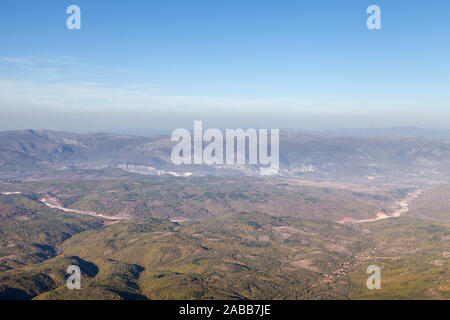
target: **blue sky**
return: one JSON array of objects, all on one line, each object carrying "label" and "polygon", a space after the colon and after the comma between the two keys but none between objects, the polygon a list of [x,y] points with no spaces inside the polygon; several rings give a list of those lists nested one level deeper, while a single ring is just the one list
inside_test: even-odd
[{"label": "blue sky", "polygon": [[[236,126],[266,126],[316,128],[415,125],[426,127],[450,128],[450,2],[446,0],[422,1],[363,1],[265,1],[261,0],[107,1],[61,0],[45,1],[1,0],[0,5],[0,126],[5,129],[32,127],[39,128],[93,130],[118,127],[173,126],[181,125],[181,119],[205,117],[217,126],[233,126],[233,117],[249,120],[236,122]],[[381,7],[382,30],[368,30],[366,26],[366,9],[371,3]],[[81,9],[81,30],[67,30],[66,25],[66,7],[76,3]],[[219,121],[228,118],[227,124]]]}]

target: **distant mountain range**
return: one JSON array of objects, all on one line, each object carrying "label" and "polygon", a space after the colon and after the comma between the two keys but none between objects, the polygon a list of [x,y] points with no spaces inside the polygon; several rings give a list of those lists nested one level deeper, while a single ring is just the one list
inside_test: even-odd
[{"label": "distant mountain range", "polygon": [[392,136],[399,136],[420,137],[433,139],[450,140],[450,130],[434,130],[426,129],[418,127],[393,127],[389,128],[374,128],[352,129],[347,129],[343,128],[341,129],[327,130],[309,131],[294,129],[286,129],[286,131],[297,133],[301,133],[323,135],[341,136],[360,137],[369,137]]},{"label": "distant mountain range", "polygon": [[[410,126],[411,127],[400,127],[378,128],[344,128],[325,130],[306,130],[295,128],[283,128],[280,130],[287,132],[314,135],[326,135],[337,136],[360,137],[370,137],[393,136],[418,137],[434,139],[450,140],[450,130],[436,130]],[[131,128],[113,128],[104,132],[107,132],[122,135],[144,136],[165,135],[170,135],[173,130],[167,129],[153,129]]]},{"label": "distant mountain range", "polygon": [[[408,183],[425,184],[450,180],[450,141],[426,138],[399,136],[367,137],[345,137],[325,135],[311,135],[282,132],[280,136],[280,175],[304,179],[374,183]],[[85,169],[102,169],[110,167],[134,173],[154,175],[169,174],[180,176],[201,175],[259,175],[258,166],[222,166],[190,165],[176,166],[171,161],[170,156],[173,145],[168,135],[144,137],[104,133],[78,134],[40,130],[24,130],[0,132],[0,178],[9,179],[37,177],[64,170]]]}]

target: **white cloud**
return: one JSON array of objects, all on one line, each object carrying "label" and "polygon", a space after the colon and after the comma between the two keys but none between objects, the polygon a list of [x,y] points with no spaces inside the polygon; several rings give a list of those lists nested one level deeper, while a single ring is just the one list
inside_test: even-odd
[{"label": "white cloud", "polygon": [[36,65],[45,64],[55,64],[78,65],[87,65],[87,63],[79,61],[79,60],[73,57],[61,56],[53,58],[49,58],[31,57],[33,58],[25,57],[27,58],[21,57],[6,57],[0,58],[1,61],[18,64]]},{"label": "white cloud", "polygon": [[5,58],[1,58],[0,60],[7,62],[14,63],[27,63],[27,61],[23,59],[18,58],[4,57]]},{"label": "white cloud", "polygon": [[222,111],[242,111],[246,110],[255,112],[266,111],[273,111],[281,108],[285,110],[298,108],[301,104],[295,99],[253,99],[200,96],[170,95],[160,94],[158,86],[152,85],[141,85],[113,86],[96,82],[61,83],[30,81],[0,81],[0,104],[4,106],[39,107],[77,110],[108,111],[193,111],[201,112]]}]

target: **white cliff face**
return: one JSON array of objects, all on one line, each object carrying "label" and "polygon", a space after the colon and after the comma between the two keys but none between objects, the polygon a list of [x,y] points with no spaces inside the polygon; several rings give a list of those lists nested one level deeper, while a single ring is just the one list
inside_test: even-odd
[{"label": "white cliff face", "polygon": [[318,171],[318,168],[312,165],[307,165],[303,166],[302,167],[298,169],[297,168],[298,172],[304,173],[309,172],[314,172]]},{"label": "white cliff face", "polygon": [[125,164],[121,164],[116,167],[128,172],[141,174],[146,175],[157,175],[158,171],[155,167],[141,165]]},{"label": "white cliff face", "polygon": [[121,164],[116,167],[118,168],[128,172],[140,174],[145,175],[162,175],[166,174],[171,175],[177,177],[188,177],[193,175],[193,173],[191,172],[185,172],[181,173],[177,172],[161,170],[158,170],[157,168],[149,166],[138,165],[128,164]]}]

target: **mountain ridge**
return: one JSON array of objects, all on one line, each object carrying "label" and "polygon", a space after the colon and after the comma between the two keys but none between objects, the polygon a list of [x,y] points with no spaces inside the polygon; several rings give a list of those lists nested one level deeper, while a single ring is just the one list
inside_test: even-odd
[{"label": "mountain ridge", "polygon": [[[450,178],[450,140],[440,140],[418,137],[389,136],[385,137],[343,137],[312,135],[287,132],[280,132],[280,168],[279,175],[316,180],[332,180],[365,182],[414,181],[418,183],[430,183]],[[174,175],[218,175],[259,175],[258,166],[174,165],[170,157],[172,147],[176,144],[166,135],[144,137],[106,133],[93,133],[83,134],[46,130],[0,131],[0,178],[16,176],[25,177],[36,174],[43,170],[47,172],[71,169],[101,169],[110,167],[123,169],[138,168],[140,174],[163,174],[171,171]]]}]

